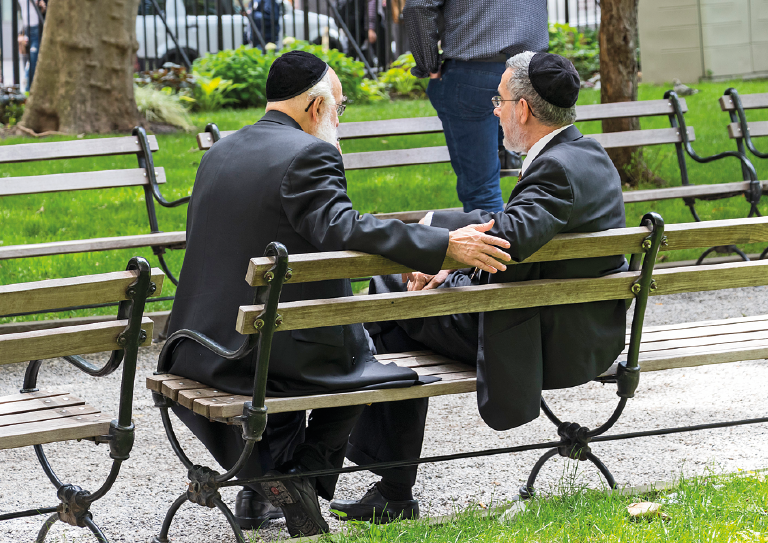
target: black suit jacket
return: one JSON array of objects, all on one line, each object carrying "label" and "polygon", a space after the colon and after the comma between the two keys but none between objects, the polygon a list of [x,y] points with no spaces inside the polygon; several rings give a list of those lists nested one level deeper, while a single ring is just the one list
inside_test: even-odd
[{"label": "black suit jacket", "polygon": [[[493,428],[503,430],[518,426],[538,417],[541,390],[576,386],[592,380],[611,365],[623,349],[625,341],[626,311],[625,302],[621,300],[488,312],[480,316],[478,362],[478,406],[483,419]],[[513,191],[504,211],[491,214],[481,211],[467,213],[435,212],[431,225],[452,229],[496,219],[489,234],[507,239],[511,244],[510,255],[517,262],[524,260],[559,233],[600,231],[625,226],[624,206],[619,175],[604,149],[593,139],[583,137],[576,127],[569,127],[552,139],[531,163]],[[484,274],[492,283],[546,279],[598,277],[627,270],[627,264],[623,255],[608,257],[510,265],[504,273]]]},{"label": "black suit jacket", "polygon": [[[229,348],[237,348],[245,338],[234,330],[239,305],[252,304],[254,291],[244,280],[250,257],[261,256],[271,241],[283,242],[290,254],[345,250],[355,250],[378,254],[425,272],[438,272],[445,257],[448,244],[448,230],[381,220],[355,212],[348,197],[341,153],[332,145],[302,131],[298,123],[283,113],[270,111],[257,124],[248,126],[214,144],[201,161],[189,206],[187,225],[187,247],[168,332],[186,328],[197,330]],[[267,393],[273,396],[300,395],[385,386],[405,386],[418,380],[413,370],[378,363],[371,354],[361,324],[318,328],[275,333],[272,346]],[[172,355],[171,372],[238,394],[252,394],[256,355],[230,362],[188,340],[181,343]],[[352,295],[349,279],[284,285],[281,301],[342,297]]]}]

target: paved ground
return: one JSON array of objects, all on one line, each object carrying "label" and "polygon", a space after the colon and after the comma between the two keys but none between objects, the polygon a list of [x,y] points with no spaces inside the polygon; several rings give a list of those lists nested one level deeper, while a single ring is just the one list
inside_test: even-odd
[{"label": "paved ground", "polygon": [[[160,420],[142,378],[153,371],[159,346],[142,350],[135,396],[136,445],[113,490],[93,508],[95,518],[112,542],[145,542],[158,531],[167,507],[186,489],[186,474],[167,444]],[[766,413],[765,385],[768,381],[768,364],[762,361],[643,374],[638,392],[612,433],[760,416]],[[713,469],[728,471],[768,467],[768,426],[752,426],[594,445],[593,449],[608,465],[621,485],[637,485]],[[487,503],[513,498],[539,454],[523,453],[423,466],[415,491],[425,513],[438,516],[477,502]],[[432,399],[424,455],[429,455],[546,441],[556,437],[551,424],[542,418],[522,428],[500,433],[488,429],[478,417],[474,394]],[[768,288],[752,288],[651,298],[646,323],[650,325],[768,313]],[[31,449],[0,451],[0,512],[55,505],[52,488],[40,470]],[[108,470],[108,449],[88,443],[65,443],[47,447],[52,464],[63,479],[92,490],[102,483]],[[545,394],[550,405],[566,419],[593,426],[604,421],[617,401],[614,387],[590,384],[578,388]],[[216,511],[188,505],[182,508],[171,529],[171,540],[180,543],[234,542],[224,518]],[[539,480],[539,489],[554,491],[565,485],[600,485],[595,468],[557,458],[545,466]],[[87,383],[76,387],[90,403],[117,411],[107,399],[116,397],[118,375],[100,379],[86,378]],[[32,541],[44,517],[0,522],[0,542]],[[45,364],[39,383],[65,385],[81,377],[61,360]],[[375,478],[365,473],[341,478],[337,496],[358,497]],[[13,393],[22,381],[23,367],[0,367],[0,394]],[[181,442],[194,462],[211,465],[213,461],[183,428],[178,428]],[[70,542],[95,541],[82,530],[57,525],[51,533],[51,541]],[[259,534],[267,541],[287,537],[281,521]],[[233,503],[235,490],[224,491],[225,502]]]}]

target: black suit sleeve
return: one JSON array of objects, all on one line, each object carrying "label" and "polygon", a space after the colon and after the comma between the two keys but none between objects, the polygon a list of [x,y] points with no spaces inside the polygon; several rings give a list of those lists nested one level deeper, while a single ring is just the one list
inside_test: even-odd
[{"label": "black suit sleeve", "polygon": [[295,158],[286,173],[280,189],[282,206],[292,227],[320,251],[354,250],[381,255],[399,263],[424,272],[433,274],[439,271],[445,258],[448,245],[448,230],[415,224],[408,225],[396,220],[382,221],[368,214],[361,215],[354,209],[346,191],[346,182],[341,156],[335,147],[325,142],[319,141],[306,147]]},{"label": "black suit sleeve", "polygon": [[496,222],[488,234],[508,240],[512,246],[507,251],[514,261],[522,261],[539,249],[566,226],[570,218],[573,207],[573,193],[566,170],[560,162],[550,157],[539,157],[533,162],[513,192],[513,196],[503,212],[493,213],[476,210],[469,213],[453,212],[434,212],[431,225],[454,230],[472,224],[484,223],[494,218]]}]

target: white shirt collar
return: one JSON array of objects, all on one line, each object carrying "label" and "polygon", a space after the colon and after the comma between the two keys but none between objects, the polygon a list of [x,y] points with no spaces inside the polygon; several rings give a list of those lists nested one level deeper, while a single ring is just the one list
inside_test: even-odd
[{"label": "white shirt collar", "polygon": [[561,132],[574,125],[570,124],[557,129],[544,136],[534,144],[528,152],[522,164],[520,176],[522,176],[530,164],[553,138]]}]

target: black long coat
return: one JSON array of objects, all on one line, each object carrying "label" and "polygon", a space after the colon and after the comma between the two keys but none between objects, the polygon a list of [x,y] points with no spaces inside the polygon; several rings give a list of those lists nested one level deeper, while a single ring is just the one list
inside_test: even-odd
[{"label": "black long coat", "polygon": [[[290,254],[345,250],[357,250],[381,255],[424,272],[437,273],[445,259],[449,230],[382,220],[355,212],[347,195],[342,157],[334,146],[302,131],[297,122],[281,112],[268,111],[258,123],[248,126],[214,144],[201,161],[188,210],[186,251],[168,332],[186,329],[197,330],[231,349],[237,348],[245,338],[234,330],[238,307],[252,303],[254,291],[244,280],[250,257],[262,256],[271,241],[283,242]],[[370,353],[362,325],[330,326],[275,333],[272,346],[267,393],[272,396],[302,395],[414,383],[418,377],[412,370],[378,363]],[[256,355],[230,362],[188,340],[181,343],[172,355],[171,372],[237,394],[252,394]],[[281,301],[340,297],[352,294],[349,280],[333,280],[284,286]]]},{"label": "black long coat", "polygon": [[[590,381],[608,368],[622,351],[625,343],[626,305],[624,300],[617,300],[490,312],[480,314],[479,332],[477,400],[480,413],[488,425],[497,430],[504,430],[524,424],[539,416],[541,390],[571,387]],[[619,175],[604,149],[593,139],[585,137],[572,125],[555,136],[532,162],[514,189],[504,211],[497,213],[477,212],[435,212],[431,224],[453,230],[470,224],[483,223],[493,218],[496,222],[488,234],[507,239],[512,247],[507,251],[518,263],[531,255],[557,234],[591,232],[625,227],[624,206]],[[546,279],[599,277],[628,270],[624,255],[619,256],[512,265],[504,272],[482,275],[494,283]]]}]

